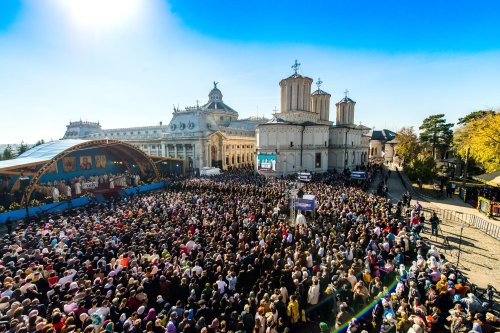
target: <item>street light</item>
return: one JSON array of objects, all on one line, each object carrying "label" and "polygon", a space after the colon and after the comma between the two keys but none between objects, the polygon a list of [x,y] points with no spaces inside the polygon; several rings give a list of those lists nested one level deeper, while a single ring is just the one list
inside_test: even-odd
[{"label": "street light", "polygon": [[347,169],[348,159],[347,145],[348,133],[350,130],[350,129],[348,126],[347,129],[345,133],[345,137],[344,152],[344,171],[348,170]]},{"label": "street light", "polygon": [[459,250],[457,257],[457,262],[456,266],[458,269],[460,259],[461,251],[462,237],[464,226],[463,222],[461,225],[461,229],[459,243],[459,247],[458,252]]}]

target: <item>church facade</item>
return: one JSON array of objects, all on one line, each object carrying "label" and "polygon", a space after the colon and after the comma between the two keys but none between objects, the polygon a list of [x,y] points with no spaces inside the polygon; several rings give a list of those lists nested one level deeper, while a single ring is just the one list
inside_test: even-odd
[{"label": "church facade", "polygon": [[82,121],[70,122],[63,138],[68,139],[76,138],[85,139],[107,138],[122,140],[135,145],[151,156],[159,156],[183,159],[187,170],[192,172],[204,167],[218,167],[224,170],[252,166],[255,161],[255,127],[269,120],[264,118],[252,117],[245,119],[239,119],[239,113],[224,103],[222,93],[214,81],[214,88],[210,91],[208,102],[203,105],[198,105],[181,109],[175,107],[169,124],[160,123],[153,126],[107,129],[103,129],[99,123]]},{"label": "church facade", "polygon": [[335,169],[339,171],[346,169],[353,169],[368,162],[369,139],[367,135],[370,128],[354,124],[355,102],[346,95],[343,99],[336,103],[336,116],[335,123],[330,120],[330,103],[331,95],[321,89],[322,81],[318,79],[316,91],[310,92],[313,81],[310,77],[299,75],[298,70],[300,65],[296,61],[293,67],[294,73],[290,76],[280,81],[281,103],[280,112],[274,114],[272,119],[266,123],[258,125],[256,131],[256,147],[257,161],[255,168],[257,172],[270,176],[286,175],[302,171],[320,173]]}]

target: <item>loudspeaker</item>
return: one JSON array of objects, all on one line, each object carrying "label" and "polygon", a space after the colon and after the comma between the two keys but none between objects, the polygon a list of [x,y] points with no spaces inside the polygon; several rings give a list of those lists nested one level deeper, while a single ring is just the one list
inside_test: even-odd
[{"label": "loudspeaker", "polygon": [[30,182],[30,178],[28,177],[23,176],[19,178],[20,184],[20,190],[22,191],[28,186]]}]

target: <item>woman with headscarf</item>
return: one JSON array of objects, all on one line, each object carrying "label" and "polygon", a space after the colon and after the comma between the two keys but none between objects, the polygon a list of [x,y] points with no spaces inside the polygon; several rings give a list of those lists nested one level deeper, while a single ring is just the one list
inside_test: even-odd
[{"label": "woman with headscarf", "polygon": [[106,333],[114,333],[114,326],[113,322],[109,321],[105,326],[105,329]]},{"label": "woman with headscarf", "polygon": [[147,315],[144,318],[144,320],[146,323],[150,321],[153,322],[157,319],[156,318],[157,314],[155,309],[154,308],[150,308],[148,311]]}]

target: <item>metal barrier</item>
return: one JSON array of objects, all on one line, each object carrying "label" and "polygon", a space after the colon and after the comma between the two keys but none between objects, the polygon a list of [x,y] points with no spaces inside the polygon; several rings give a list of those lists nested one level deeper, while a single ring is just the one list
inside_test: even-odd
[{"label": "metal barrier", "polygon": [[464,213],[458,211],[448,210],[437,208],[433,208],[425,207],[423,211],[427,221],[433,212],[436,212],[440,220],[444,221],[448,221],[460,223],[464,223],[469,226],[477,229],[498,240],[500,240],[500,226],[496,225],[489,221],[474,214]]}]

